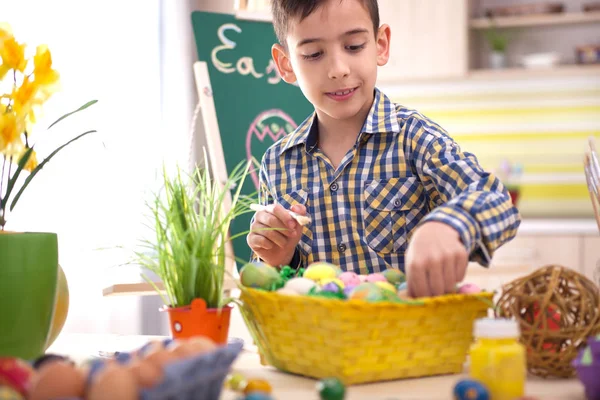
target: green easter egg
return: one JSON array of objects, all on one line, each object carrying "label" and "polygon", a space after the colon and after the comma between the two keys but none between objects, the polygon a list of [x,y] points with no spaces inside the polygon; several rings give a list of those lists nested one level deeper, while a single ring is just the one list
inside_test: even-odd
[{"label": "green easter egg", "polygon": [[319,394],[321,400],[343,400],[345,397],[345,387],[339,379],[335,378],[327,378],[320,380],[317,384],[317,390]]},{"label": "green easter egg", "polygon": [[405,282],[406,278],[404,273],[398,269],[390,268],[391,269],[387,269],[381,273],[386,279],[387,281],[393,285],[398,285]]},{"label": "green easter egg", "polygon": [[283,279],[280,275],[277,269],[261,262],[253,262],[245,265],[240,271],[240,280],[242,284],[247,287],[270,290],[282,284]]}]

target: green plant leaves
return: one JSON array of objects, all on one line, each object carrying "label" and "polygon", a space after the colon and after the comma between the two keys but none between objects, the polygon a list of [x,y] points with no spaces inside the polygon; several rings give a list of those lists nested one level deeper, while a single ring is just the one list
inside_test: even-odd
[{"label": "green plant leaves", "polygon": [[[92,130],[85,132],[70,140],[56,149],[37,166],[29,175],[26,179],[23,185],[17,193],[10,206],[10,210],[12,211],[23,192],[28,185],[35,176],[44,166],[47,163],[61,150],[70,144],[89,134],[97,132],[95,130]],[[24,163],[19,162],[19,169],[22,169],[27,161],[26,159]],[[26,154],[30,155],[33,148],[31,148]],[[26,158],[30,158],[24,156],[21,161]],[[14,174],[17,176],[17,173]],[[6,198],[8,199],[8,195]]]},{"label": "green plant leaves", "polygon": [[98,100],[91,100],[72,112],[67,113],[59,118],[48,127],[47,129],[51,128],[59,122],[72,115],[83,110],[84,110],[98,102]]}]

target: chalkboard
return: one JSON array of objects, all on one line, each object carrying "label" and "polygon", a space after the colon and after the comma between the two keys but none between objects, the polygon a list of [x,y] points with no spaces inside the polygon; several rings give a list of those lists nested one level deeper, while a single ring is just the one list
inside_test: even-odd
[{"label": "chalkboard", "polygon": [[[312,105],[305,99],[298,86],[285,83],[279,76],[271,56],[271,47],[277,41],[272,24],[268,22],[241,20],[232,15],[197,11],[192,13],[192,22],[199,61],[207,62],[212,92],[228,175],[233,168],[244,160],[254,157],[260,162],[266,149],[279,139],[294,130],[296,126],[308,117],[313,110]],[[234,257],[249,260],[251,252],[244,237],[233,240]],[[248,214],[235,219],[231,226],[231,235],[248,230],[252,214]],[[243,193],[248,194],[258,191],[258,176],[257,171],[251,174],[244,184]]]}]

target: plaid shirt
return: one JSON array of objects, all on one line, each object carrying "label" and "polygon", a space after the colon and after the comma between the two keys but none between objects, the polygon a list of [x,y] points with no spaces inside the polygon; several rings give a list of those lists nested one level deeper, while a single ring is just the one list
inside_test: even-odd
[{"label": "plaid shirt", "polygon": [[490,173],[484,171],[473,154],[461,151],[459,147],[442,128],[416,111],[393,103],[376,88],[374,102],[353,148],[347,153],[336,170],[317,146],[318,126],[314,113],[294,131],[270,147],[264,155],[261,165],[259,199],[261,204],[280,203],[285,209],[297,204],[304,204],[313,221],[305,229],[291,264],[295,267],[323,260],[338,265],[343,269],[364,274],[395,268],[404,269],[404,256],[412,234],[419,225],[427,221],[438,221],[448,224],[457,230],[473,261],[488,267],[492,253],[504,243],[513,238],[520,223],[520,216],[503,184]]}]

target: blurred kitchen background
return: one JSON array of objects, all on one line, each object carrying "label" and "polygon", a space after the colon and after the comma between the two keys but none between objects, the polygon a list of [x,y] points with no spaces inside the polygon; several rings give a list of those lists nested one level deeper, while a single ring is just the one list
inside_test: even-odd
[{"label": "blurred kitchen background", "polygon": [[[589,137],[600,138],[600,1],[585,0],[539,1],[535,0],[379,0],[381,22],[392,26],[391,61],[380,70],[378,85],[396,102],[416,108],[442,125],[464,150],[475,152],[484,168],[496,172],[511,191],[524,220],[517,238],[496,253],[491,269],[471,264],[467,280],[490,290],[546,264],[558,264],[573,268],[600,284],[600,235],[594,219],[583,170],[583,158]],[[32,228],[59,232],[61,262],[71,289],[71,306],[64,332],[169,334],[165,315],[157,311],[163,304],[157,295],[102,296],[102,290],[116,283],[140,281],[139,271],[130,271],[122,266],[127,257],[114,249],[131,247],[140,234],[140,216],[144,206],[141,195],[157,181],[154,171],[162,159],[186,161],[205,143],[201,127],[189,131],[197,96],[192,67],[197,58],[190,18],[192,10],[237,14],[239,18],[269,20],[268,0],[135,0],[71,1],[0,0],[0,20],[12,23],[16,34],[22,33],[33,43],[43,40],[53,49],[55,62],[64,79],[64,95],[58,96],[50,116],[90,98],[100,98],[99,106],[84,123],[85,128],[97,128],[104,136],[50,164],[38,178],[41,194],[52,184],[59,196],[48,198],[38,212],[12,217],[21,222],[13,230]],[[232,334],[247,337],[239,315],[232,322]],[[61,201],[72,193],[79,203]],[[34,194],[22,203],[37,201]],[[61,173],[64,183],[55,184]],[[73,172],[72,165],[82,166]],[[74,173],[78,183],[72,184]]]}]

